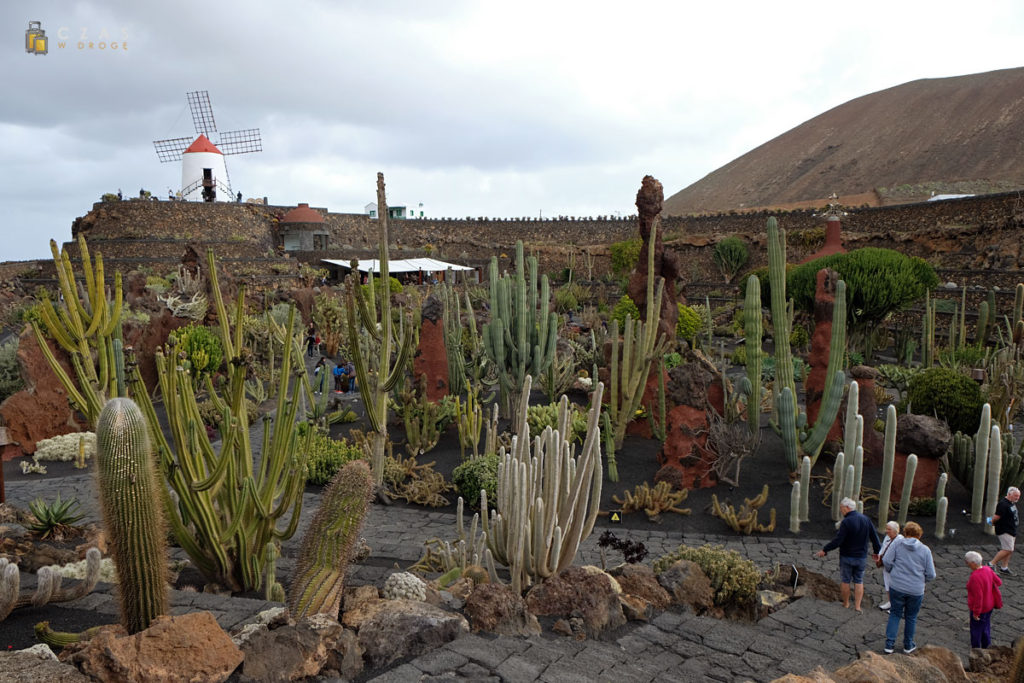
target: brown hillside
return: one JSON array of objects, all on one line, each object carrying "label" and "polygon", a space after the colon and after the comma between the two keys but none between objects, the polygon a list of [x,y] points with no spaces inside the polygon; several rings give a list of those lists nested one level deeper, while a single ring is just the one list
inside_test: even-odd
[{"label": "brown hillside", "polygon": [[931,191],[983,193],[1024,187],[1024,67],[949,78],[918,80],[854,99],[815,117],[725,165],[666,200],[665,214],[678,215],[755,207],[780,206],[823,199],[835,192],[841,196],[875,194],[878,202],[856,202],[870,204],[914,200],[929,196]]}]

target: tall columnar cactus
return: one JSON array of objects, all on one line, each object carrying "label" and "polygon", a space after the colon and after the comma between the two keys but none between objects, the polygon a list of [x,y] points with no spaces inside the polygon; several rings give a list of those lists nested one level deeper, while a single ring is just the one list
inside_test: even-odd
[{"label": "tall columnar cactus", "polygon": [[895,456],[895,445],[897,426],[897,412],[895,406],[891,404],[887,407],[883,445],[883,460],[882,475],[879,492],[878,527],[883,530],[888,521]]},{"label": "tall columnar cactus", "polygon": [[[412,323],[401,310],[398,315],[399,325],[395,325],[391,307],[390,286],[388,219],[384,178],[382,173],[377,173],[378,230],[381,294],[378,301],[374,285],[374,273],[368,275],[368,288],[359,287],[357,274],[350,275],[347,281],[347,301],[349,325],[349,342],[357,377],[357,384],[371,428],[371,465],[376,485],[382,487],[387,431],[389,394],[404,376],[412,352],[414,331]],[[354,324],[357,318],[362,325]]]},{"label": "tall columnar cactus", "polygon": [[[102,256],[97,253],[94,267],[84,236],[79,233],[78,242],[83,269],[84,283],[80,289],[77,285],[70,255],[66,250],[58,251],[55,240],[49,243],[56,270],[62,302],[56,305],[48,298],[43,299],[39,308],[39,320],[31,323],[40,347],[50,366],[68,392],[68,397],[72,404],[85,415],[90,425],[94,425],[107,398],[126,394],[119,392],[117,379],[118,367],[113,341],[119,338],[122,303],[121,273],[116,271],[112,291],[107,289]],[[43,329],[70,355],[78,383],[70,378],[49,349],[43,334]]]},{"label": "tall columnar cactus", "polygon": [[532,256],[525,259],[522,240],[516,242],[515,272],[511,274],[499,274],[497,257],[492,258],[488,269],[491,319],[482,329],[485,353],[497,370],[500,397],[504,413],[513,416],[520,414],[516,403],[527,375],[538,376],[546,372],[553,361],[557,339],[558,315],[550,307],[550,286],[546,275],[538,277],[537,259]]},{"label": "tall columnar cactus", "polygon": [[808,456],[805,455],[801,463],[800,474],[801,491],[800,512],[800,520],[805,522],[809,520],[809,496],[811,480],[811,462]]},{"label": "tall columnar cactus", "polygon": [[948,510],[948,498],[943,496],[937,500],[936,511],[935,534],[937,538],[941,539],[945,538],[946,532],[946,525]]},{"label": "tall columnar cactus", "polygon": [[842,518],[842,514],[840,504],[843,497],[844,484],[844,480],[846,472],[846,460],[844,452],[839,452],[836,457],[833,472],[832,499],[831,505],[832,517],[834,521],[838,521]]},{"label": "tall columnar cactus", "polygon": [[[465,329],[462,322],[462,309],[459,294],[455,291],[452,281],[454,277],[450,270],[440,289],[443,306],[442,326],[448,366],[449,391],[457,397],[466,391],[469,385],[463,343]],[[475,328],[475,317],[471,306],[467,302],[468,323],[470,327],[470,339],[477,344],[481,343]]]},{"label": "tall columnar cactus", "polygon": [[659,278],[655,286],[654,252],[658,222],[657,218],[652,225],[649,240],[647,294],[646,304],[647,320],[635,321],[627,315],[624,331],[620,339],[618,321],[613,321],[610,330],[611,343],[610,396],[608,411],[614,434],[615,449],[621,449],[625,436],[627,425],[632,421],[641,402],[643,393],[654,360],[663,356],[672,342],[659,334],[660,311],[663,294],[664,280]]},{"label": "tall columnar cactus", "polygon": [[588,416],[586,436],[580,453],[576,456],[568,440],[571,427],[568,400],[564,395],[559,403],[557,429],[546,428],[542,434],[531,438],[525,413],[531,382],[529,378],[524,382],[519,433],[514,436],[510,452],[501,451],[501,463],[498,474],[496,508],[488,514],[486,496],[481,495],[482,527],[489,548],[495,560],[509,567],[514,592],[519,592],[531,583],[558,573],[571,565],[581,543],[592,531],[599,508],[602,483],[600,415],[603,383],[596,383]]},{"label": "tall columnar cactus", "polygon": [[1014,325],[1024,317],[1024,283],[1017,283],[1015,290],[1015,295],[1014,299],[1012,324]]},{"label": "tall columnar cactus", "polygon": [[[823,399],[815,425],[806,425],[806,415],[799,412],[795,398],[796,394],[795,381],[789,338],[792,331],[792,303],[786,299],[786,273],[785,269],[786,251],[784,230],[780,233],[776,219],[772,217],[767,221],[769,266],[769,278],[771,286],[771,305],[776,364],[776,399],[773,412],[775,418],[774,426],[781,434],[784,442],[786,459],[790,472],[795,472],[803,455],[808,455],[814,464],[818,456],[839,410],[846,376],[842,370],[846,346],[846,284],[841,280],[837,282],[833,310],[832,333]],[[782,402],[788,389],[794,399],[784,407],[791,415],[785,414]],[[796,452],[791,448],[794,443],[798,446]]]},{"label": "tall columnar cactus", "polygon": [[338,616],[347,567],[365,517],[374,486],[370,470],[364,461],[358,460],[346,464],[335,476],[322,495],[321,503],[301,543],[295,574],[287,596],[291,617],[296,620],[312,614],[324,614],[334,617]]},{"label": "tall columnar cactus", "polygon": [[790,506],[790,531],[795,534],[800,532],[800,523],[801,519],[800,514],[801,498],[801,482],[798,480],[792,482]]},{"label": "tall columnar cactus", "polygon": [[974,437],[973,443],[974,451],[974,468],[972,482],[972,495],[971,522],[978,525],[984,521],[984,500],[986,475],[988,470],[989,442],[992,425],[990,404],[987,403],[983,405],[979,428]]},{"label": "tall columnar cactus", "polygon": [[863,469],[864,451],[862,446],[858,445],[855,450],[854,460],[851,467],[854,467],[851,484],[852,498],[857,501],[861,500],[862,481]]},{"label": "tall columnar cactus", "polygon": [[846,471],[843,477],[843,487],[842,498],[849,498],[854,500],[858,500],[854,489],[855,467],[852,463],[846,466]]},{"label": "tall columnar cactus", "polygon": [[847,407],[844,425],[844,452],[850,454],[854,453],[856,447],[863,442],[863,420],[859,424],[857,420],[859,416],[859,385],[855,380],[850,382],[847,400]]},{"label": "tall columnar cactus", "polygon": [[911,454],[907,456],[905,473],[899,511],[898,520],[900,527],[904,526],[906,522],[910,504],[913,482],[916,472],[918,461],[916,454]]},{"label": "tall columnar cactus", "polygon": [[932,301],[930,297],[930,293],[926,291],[925,295],[924,312],[924,316],[922,320],[922,340],[921,344],[922,354],[922,369],[930,368],[934,363],[935,357],[934,349],[935,345],[935,338],[936,302]]},{"label": "tall columnar cactus", "polygon": [[760,283],[756,275],[750,275],[747,282],[744,304],[744,329],[746,356],[746,375],[750,384],[750,392],[747,398],[747,415],[748,427],[752,435],[756,435],[760,428],[760,401],[762,385],[762,350],[763,328]]},{"label": "tall columnar cactus", "polygon": [[[991,427],[986,491],[985,515],[988,519],[995,514],[996,508],[1000,498],[1000,479],[1002,460],[1002,442],[999,425],[994,423]],[[985,524],[985,533],[995,535],[994,526],[990,524]]]},{"label": "tall columnar cactus", "polygon": [[100,573],[101,553],[97,548],[93,547],[86,552],[86,569],[84,577],[70,588],[62,587],[62,576],[51,567],[41,567],[37,572],[36,589],[25,591],[20,591],[20,573],[18,565],[10,562],[5,558],[0,558],[0,623],[15,609],[30,606],[38,607],[47,604],[75,600],[84,596],[91,592],[98,581]]},{"label": "tall columnar cactus", "polygon": [[120,607],[122,625],[132,634],[145,630],[154,618],[168,612],[167,580],[168,574],[165,542],[166,527],[160,505],[162,492],[157,476],[145,418],[135,402],[127,398],[114,398],[107,403],[98,418],[96,434],[99,495],[106,528],[111,538],[114,561],[118,576]]},{"label": "tall columnar cactus", "polygon": [[945,496],[945,491],[948,480],[948,473],[943,472],[938,479],[936,489],[935,500],[938,500]]}]

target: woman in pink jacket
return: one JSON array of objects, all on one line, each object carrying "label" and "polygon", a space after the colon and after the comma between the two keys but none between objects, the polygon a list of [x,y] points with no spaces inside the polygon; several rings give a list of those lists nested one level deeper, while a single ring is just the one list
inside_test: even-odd
[{"label": "woman in pink jacket", "polygon": [[967,583],[967,597],[970,614],[971,648],[988,648],[991,643],[991,618],[993,610],[1002,607],[1002,596],[999,588],[1003,582],[990,566],[984,564],[982,557],[978,552],[970,551],[965,554],[965,562],[972,571]]}]

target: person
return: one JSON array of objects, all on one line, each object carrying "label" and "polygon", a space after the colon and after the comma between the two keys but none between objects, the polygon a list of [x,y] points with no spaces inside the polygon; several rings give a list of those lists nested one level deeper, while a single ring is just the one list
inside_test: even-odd
[{"label": "person", "polygon": [[122,192],[120,188],[118,188],[117,196],[119,201],[123,200],[123,197]]},{"label": "person", "polygon": [[972,648],[989,648],[991,643],[991,617],[994,609],[1002,608],[1002,598],[1000,588],[1003,582],[991,567],[983,564],[982,556],[977,551],[970,551],[965,554],[965,563],[972,571],[967,583],[967,600],[970,613],[970,635]]},{"label": "person", "polygon": [[348,392],[350,387],[350,378],[346,362],[342,361],[336,365],[333,372],[335,380],[335,392],[342,393]]},{"label": "person", "polygon": [[356,372],[354,364],[350,359],[345,365],[346,373],[349,379],[349,392],[353,394],[356,390]]},{"label": "person", "polygon": [[326,357],[321,356],[314,367],[313,373],[315,378],[314,385],[316,389],[314,393],[319,396],[326,373],[327,366],[326,365]]},{"label": "person", "polygon": [[870,541],[876,560],[880,549],[880,541],[872,523],[868,517],[856,510],[856,502],[849,498],[844,498],[839,505],[844,516],[836,535],[823,549],[817,552],[817,557],[824,557],[830,550],[838,548],[840,560],[841,596],[844,608],[849,608],[850,600],[850,584],[854,584],[854,606],[857,613],[861,612],[861,604],[863,596],[863,578],[867,554],[867,545]]},{"label": "person", "polygon": [[890,574],[889,570],[885,569],[883,560],[887,552],[891,549],[892,545],[902,540],[903,536],[900,532],[899,524],[895,521],[889,521],[886,525],[884,538],[875,564],[883,569],[883,578],[885,597],[884,601],[879,605],[879,609],[888,611],[891,606],[889,593],[890,579]]},{"label": "person", "polygon": [[886,631],[886,642],[884,650],[885,654],[893,654],[900,621],[904,622],[903,653],[909,654],[916,650],[915,636],[917,618],[923,600],[925,583],[934,580],[936,575],[931,550],[920,541],[923,529],[915,522],[908,522],[903,529],[904,539],[893,547],[883,560],[883,564],[890,573],[890,595],[891,605]]},{"label": "person", "polygon": [[307,356],[312,358],[316,341],[316,336],[314,331],[311,327],[307,334],[305,340],[307,351]]},{"label": "person", "polygon": [[242,199],[242,194],[239,190],[236,196],[236,203],[241,203]]},{"label": "person", "polygon": [[1015,539],[1018,530],[1019,520],[1016,504],[1020,497],[1020,490],[1016,487],[1010,486],[1007,491],[1006,496],[997,504],[995,513],[986,522],[993,525],[1000,544],[1000,549],[989,565],[1008,575],[1014,574],[1009,567],[1009,560],[1014,551]]}]

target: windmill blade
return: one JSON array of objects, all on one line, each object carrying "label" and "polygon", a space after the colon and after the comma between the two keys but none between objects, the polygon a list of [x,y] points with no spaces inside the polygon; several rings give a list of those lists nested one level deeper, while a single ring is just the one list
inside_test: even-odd
[{"label": "windmill blade", "polygon": [[262,151],[262,145],[260,132],[259,128],[230,131],[221,133],[217,146],[223,154],[238,154]]},{"label": "windmill blade", "polygon": [[180,161],[185,150],[189,147],[193,140],[191,137],[176,138],[153,141],[154,146],[159,160],[162,162]]},{"label": "windmill blade", "polygon": [[217,129],[212,110],[212,106],[209,99],[208,90],[187,92],[187,99],[191,111],[196,132],[204,134],[209,137],[211,132],[217,131]]}]

